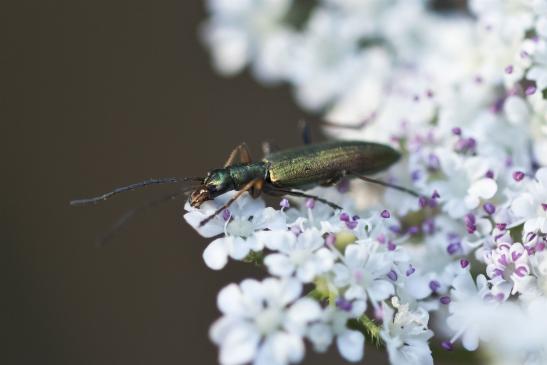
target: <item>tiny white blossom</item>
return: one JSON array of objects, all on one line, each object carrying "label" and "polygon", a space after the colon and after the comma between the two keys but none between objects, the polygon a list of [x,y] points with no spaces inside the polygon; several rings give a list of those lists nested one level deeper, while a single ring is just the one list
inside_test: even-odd
[{"label": "tiny white blossom", "polygon": [[334,256],[329,249],[324,246],[324,240],[320,233],[317,229],[313,228],[305,231],[297,235],[290,231],[282,231],[274,233],[266,233],[269,237],[267,238],[266,245],[269,249],[277,251],[266,256],[264,262],[271,274],[283,277],[292,275],[294,273],[299,280],[305,283],[313,281],[315,277],[325,272],[331,268],[334,262]]},{"label": "tiny white blossom", "polygon": [[258,365],[275,364],[279,365],[298,362],[302,360],[305,350],[302,338],[306,331],[308,323],[319,318],[321,310],[317,302],[308,298],[300,298],[302,287],[300,283],[294,279],[282,280],[268,278],[261,282],[250,279],[245,280],[239,285],[231,284],[221,290],[218,296],[218,306],[223,316],[212,325],[210,332],[211,339],[220,347],[219,360],[222,365],[232,365],[243,364],[251,362]]},{"label": "tiny white blossom", "polygon": [[448,327],[456,333],[450,342],[453,343],[461,336],[463,347],[472,352],[477,349],[479,344],[480,328],[477,322],[473,317],[469,315],[470,308],[481,308],[484,303],[483,298],[487,296],[489,290],[487,285],[487,281],[484,275],[478,275],[476,285],[470,274],[469,270],[463,270],[455,278],[452,285],[453,287],[450,294],[451,301],[449,305],[449,314],[447,321]]},{"label": "tiny white blossom", "polygon": [[524,227],[524,232],[538,232],[547,233],[547,168],[541,168],[536,172],[535,179],[527,184],[526,191],[515,198],[511,205],[512,210],[516,216],[525,220]]},{"label": "tiny white blossom", "polygon": [[384,305],[383,310],[384,315],[383,320],[383,328],[380,334],[386,345],[391,365],[422,365],[433,364],[433,359],[429,348],[428,341],[433,335],[432,331],[428,329],[429,314],[420,307],[414,311],[409,311],[409,304],[400,304],[398,297],[392,297],[392,306],[397,310],[396,314],[391,307]]},{"label": "tiny white blossom", "polygon": [[341,263],[336,263],[333,268],[334,279],[332,283],[339,288],[345,288],[344,297],[349,300],[357,300],[361,302],[366,306],[367,299],[370,299],[373,305],[387,298],[394,293],[394,287],[387,276],[393,265],[387,253],[378,253],[374,243],[364,244],[351,244],[346,247],[343,258]]},{"label": "tiny white blossom", "polygon": [[323,310],[320,321],[310,325],[308,330],[307,337],[313,345],[315,350],[319,352],[325,352],[335,338],[338,350],[344,359],[354,362],[360,361],[364,355],[365,339],[363,334],[356,330],[348,329],[347,324],[348,320],[354,317],[347,310],[343,310],[330,306]]},{"label": "tiny white blossom", "polygon": [[530,269],[528,263],[528,254],[521,243],[512,243],[514,244],[501,243],[496,250],[492,251],[491,255],[486,260],[487,266],[486,271],[493,285],[492,290],[501,300],[507,300],[510,294],[514,294],[520,291],[522,286],[527,282],[527,278],[530,273]]},{"label": "tiny white blossom", "polygon": [[235,201],[232,205],[203,226],[199,225],[202,220],[208,217],[231,198],[236,192],[229,192],[218,197],[214,200],[203,203],[200,209],[192,208],[188,202],[184,208],[188,211],[183,218],[204,237],[213,237],[221,234],[225,235],[214,240],[208,245],[203,254],[204,261],[210,269],[219,270],[225,266],[229,257],[238,260],[243,260],[251,251],[259,251],[263,249],[263,243],[257,240],[256,233],[261,232],[268,228],[267,234],[272,234],[277,230],[286,230],[285,217],[283,212],[266,206],[262,199],[253,199],[249,194],[245,194]]}]

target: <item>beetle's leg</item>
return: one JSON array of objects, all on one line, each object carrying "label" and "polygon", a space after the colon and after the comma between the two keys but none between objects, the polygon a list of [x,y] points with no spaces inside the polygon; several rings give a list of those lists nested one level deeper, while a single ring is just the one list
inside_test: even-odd
[{"label": "beetle's leg", "polygon": [[262,148],[263,156],[267,156],[273,152],[280,150],[279,149],[279,147],[275,144],[274,144],[269,141],[266,141],[262,142]]},{"label": "beetle's leg", "polygon": [[257,198],[259,197],[262,192],[264,188],[265,182],[263,179],[258,179],[253,185],[251,189],[250,190],[251,196],[256,199]]},{"label": "beetle's leg", "polygon": [[367,182],[395,189],[409,194],[416,197],[420,197],[420,195],[416,192],[408,188],[389,183],[379,180],[364,176],[352,172],[348,172],[348,175],[350,175],[360,179]]},{"label": "beetle's leg", "polygon": [[252,162],[252,159],[248,148],[246,144],[247,143],[242,143],[233,149],[224,165],[224,168],[233,165],[237,158],[239,157],[239,162],[244,163],[248,163]]},{"label": "beetle's leg", "polygon": [[298,122],[298,126],[300,130],[302,139],[304,145],[308,145],[311,144],[311,131],[309,125],[309,123],[305,120],[303,119]]},{"label": "beetle's leg", "polygon": [[296,190],[280,188],[269,185],[265,185],[264,190],[265,194],[276,195],[289,195],[299,197],[310,198],[316,200],[320,202],[328,205],[334,209],[338,209],[342,210],[343,208],[336,204],[332,202],[314,195],[307,194]]},{"label": "beetle's leg", "polygon": [[258,181],[263,179],[258,178],[250,181],[240,190],[229,200],[222,206],[220,207],[213,213],[199,223],[200,228],[201,227],[206,224],[217,215],[229,207],[229,206],[246,192],[252,189]]}]

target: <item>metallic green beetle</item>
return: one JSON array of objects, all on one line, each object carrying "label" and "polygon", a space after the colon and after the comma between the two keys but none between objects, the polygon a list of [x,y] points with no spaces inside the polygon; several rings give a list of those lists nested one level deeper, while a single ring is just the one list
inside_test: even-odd
[{"label": "metallic green beetle", "polygon": [[[239,191],[228,202],[199,224],[203,225],[225,209],[245,192],[249,191],[253,197],[257,197],[262,192],[272,195],[289,195],[312,198],[330,205],[334,208],[341,209],[338,205],[318,197],[306,194],[297,190],[305,190],[318,185],[327,186],[335,184],[345,176],[353,177],[390,187],[418,196],[415,192],[408,189],[363,176],[383,171],[399,160],[400,156],[399,152],[388,146],[376,143],[359,141],[338,141],[318,144],[307,145],[297,148],[275,152],[267,155],[260,161],[252,162],[246,145],[242,144],[234,149],[223,168],[210,171],[199,187],[190,195],[190,202],[193,207],[198,207],[205,201],[210,200],[229,191],[235,190]],[[234,164],[238,155],[240,160],[238,164]]]},{"label": "metallic green beetle", "polygon": [[[210,200],[229,191],[238,191],[231,199],[200,223],[204,225],[229,206],[245,192],[250,192],[253,197],[258,197],[262,192],[272,195],[289,195],[310,198],[327,204],[336,209],[342,209],[338,205],[319,197],[307,194],[301,191],[318,185],[327,186],[335,184],[345,176],[358,178],[370,182],[399,190],[417,196],[418,194],[409,189],[365,176],[385,170],[400,159],[400,153],[386,145],[371,142],[355,141],[338,141],[307,145],[297,148],[268,153],[261,161],[253,162],[247,147],[244,143],[235,148],[230,155],[223,168],[211,170],[205,178],[194,177],[181,179],[175,178],[152,179],[120,188],[95,198],[75,200],[70,203],[74,205],[82,205],[102,201],[118,193],[154,184],[175,183],[186,181],[195,181],[200,184],[190,195],[190,205],[199,208],[203,202]],[[166,197],[171,199],[179,193]]]}]

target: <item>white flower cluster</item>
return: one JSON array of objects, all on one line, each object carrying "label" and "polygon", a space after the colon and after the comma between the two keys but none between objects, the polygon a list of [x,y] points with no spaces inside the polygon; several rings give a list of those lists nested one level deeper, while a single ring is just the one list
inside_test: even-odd
[{"label": "white flower cluster", "polygon": [[[246,195],[202,228],[197,224],[233,196],[229,193],[203,205],[199,210],[187,206],[186,220],[204,237],[218,237],[204,250],[205,263],[215,271],[224,267],[230,258],[263,264],[272,277],[260,282],[247,280],[226,287],[219,296],[219,307],[224,316],[211,329],[212,340],[219,345],[222,364],[283,364],[301,361],[306,340],[317,351],[324,351],[334,342],[343,358],[356,362],[363,357],[365,340],[383,342],[392,364],[429,364],[433,362],[428,342],[435,335],[434,343],[452,352],[461,345],[469,351],[482,350],[492,364],[547,364],[547,180],[547,0],[468,0],[466,9],[438,12],[429,0],[322,0],[310,3],[287,0],[212,0],[208,2],[211,16],[202,31],[219,72],[233,75],[248,65],[260,82],[289,82],[294,88],[296,99],[304,109],[321,112],[328,121],[341,124],[326,130],[333,138],[382,142],[399,149],[404,157],[380,178],[419,191],[420,199],[395,190],[377,191],[362,183],[353,185],[348,193],[322,188],[309,192],[340,204],[345,210],[337,211],[313,200],[295,201],[276,210]],[[344,128],[349,123],[363,128]]]},{"label": "white flower cluster", "polygon": [[[427,341],[433,336],[428,327],[429,313],[417,304],[422,299],[439,302],[440,284],[415,270],[408,255],[400,244],[407,239],[397,229],[399,222],[386,210],[381,212],[371,209],[367,218],[352,216],[346,211],[338,212],[326,205],[309,199],[298,209],[287,207],[287,201],[283,201],[278,211],[266,206],[261,199],[253,199],[246,193],[229,208],[200,228],[199,222],[225,203],[235,193],[231,192],[203,204],[199,210],[186,205],[185,219],[204,237],[222,235],[209,244],[203,255],[205,263],[213,270],[223,269],[229,258],[263,263],[272,277],[262,281],[244,280],[240,285],[232,284],[222,290],[218,298],[218,305],[224,316],[211,327],[211,339],[220,346],[220,362],[224,364],[241,364],[251,362],[258,364],[286,364],[300,361],[304,354],[304,339],[308,340],[316,351],[324,352],[334,341],[342,357],[350,361],[360,361],[364,355],[365,334],[385,341],[391,358],[397,363],[414,364],[433,363]],[[411,284],[420,287],[420,294],[423,298],[416,297],[407,285]],[[303,286],[311,283],[313,288],[304,293]],[[383,318],[383,329],[374,321]],[[398,297],[405,298],[405,304],[400,304]]]}]

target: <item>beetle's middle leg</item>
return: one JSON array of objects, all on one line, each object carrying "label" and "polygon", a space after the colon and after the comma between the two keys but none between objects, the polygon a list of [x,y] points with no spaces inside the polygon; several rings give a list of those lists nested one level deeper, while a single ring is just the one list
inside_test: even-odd
[{"label": "beetle's middle leg", "polygon": [[224,168],[228,167],[234,164],[234,163],[238,158],[239,156],[239,162],[244,163],[248,163],[252,162],[252,160],[248,147],[246,143],[242,143],[233,149],[224,165]]},{"label": "beetle's middle leg", "polygon": [[304,193],[300,191],[295,190],[276,187],[269,185],[265,185],[263,190],[266,194],[273,195],[289,195],[293,196],[313,199],[328,205],[334,209],[338,209],[342,210],[343,208],[336,204],[328,200],[319,197],[314,195]]},{"label": "beetle's middle leg", "polygon": [[408,188],[393,184],[372,178],[354,173],[352,172],[348,172],[348,175],[353,176],[363,181],[395,189],[406,193],[416,197],[420,197],[420,195],[416,192]]}]

